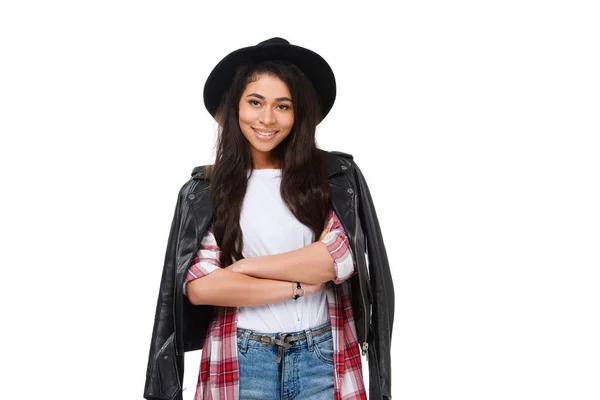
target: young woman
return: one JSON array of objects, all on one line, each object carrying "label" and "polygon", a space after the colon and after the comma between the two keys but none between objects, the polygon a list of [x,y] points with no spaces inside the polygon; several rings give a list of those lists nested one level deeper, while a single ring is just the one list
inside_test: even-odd
[{"label": "young woman", "polygon": [[[316,126],[327,115],[335,99],[335,78],[328,64],[318,54],[275,37],[257,45],[232,52],[215,67],[205,85],[204,96],[206,107],[220,125],[215,164],[196,168],[192,182],[182,187],[169,242],[150,353],[145,398],[176,398],[180,393],[184,351],[202,347],[203,351],[195,399],[366,399],[360,352],[366,353],[372,342],[370,398],[390,398],[389,350],[393,317],[393,288],[383,241],[370,194],[358,167],[347,154],[318,150],[315,141]],[[364,258],[366,245],[369,253],[369,271]],[[163,306],[172,295],[172,308]]]}]

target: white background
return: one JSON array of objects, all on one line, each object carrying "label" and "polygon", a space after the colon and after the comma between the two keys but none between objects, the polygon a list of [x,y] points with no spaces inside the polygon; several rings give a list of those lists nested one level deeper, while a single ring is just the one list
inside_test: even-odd
[{"label": "white background", "polygon": [[[204,81],[215,64],[229,52],[278,35],[325,56],[337,76],[338,96],[334,108],[317,131],[319,147],[351,153],[367,178],[377,209],[394,278],[396,309],[393,336],[393,399],[600,399],[600,140],[600,15],[593,1],[432,1],[370,2],[282,1],[276,2],[12,1],[0,5],[0,114],[1,228],[2,398],[103,399],[141,399],[155,307],[167,238],[178,190],[195,166],[211,163],[216,127],[201,101]],[[185,398],[190,400],[195,387],[199,353],[186,355]]]}]

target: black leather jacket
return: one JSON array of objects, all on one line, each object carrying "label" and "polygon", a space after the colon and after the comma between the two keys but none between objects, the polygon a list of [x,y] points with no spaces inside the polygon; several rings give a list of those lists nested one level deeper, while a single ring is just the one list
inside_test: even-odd
[{"label": "black leather jacket", "polygon": [[[354,320],[363,354],[368,353],[369,369],[369,396],[370,400],[391,398],[391,340],[394,310],[394,290],[386,252],[373,202],[366,181],[350,154],[322,151],[328,163],[332,206],[347,233],[359,272],[350,279]],[[193,306],[182,292],[184,276],[212,219],[212,207],[205,166],[194,168],[191,179],[183,185],[180,191],[170,232],[161,280],[150,347],[144,394],[145,399],[182,399],[181,389],[184,371],[184,352],[202,349],[207,327],[213,315],[213,306]]]}]

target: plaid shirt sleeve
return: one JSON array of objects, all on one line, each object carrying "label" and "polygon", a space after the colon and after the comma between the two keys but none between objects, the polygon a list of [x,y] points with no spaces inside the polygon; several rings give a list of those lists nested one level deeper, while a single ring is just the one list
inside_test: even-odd
[{"label": "plaid shirt sleeve", "polygon": [[217,243],[214,234],[214,230],[212,225],[210,225],[205,234],[201,242],[200,247],[187,271],[183,286],[183,292],[187,297],[186,286],[189,281],[202,277],[220,268],[221,267],[220,258],[222,252]]},{"label": "plaid shirt sleeve", "polygon": [[330,209],[328,217],[328,223],[333,222],[329,233],[321,240],[326,246],[334,261],[334,267],[336,278],[332,281],[336,284],[339,284],[345,281],[351,277],[356,273],[356,270],[347,235],[339,219],[333,210],[334,209]]}]

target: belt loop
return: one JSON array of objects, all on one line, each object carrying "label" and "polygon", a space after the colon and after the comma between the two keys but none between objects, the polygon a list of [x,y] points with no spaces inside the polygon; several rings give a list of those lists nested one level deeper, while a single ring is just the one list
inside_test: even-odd
[{"label": "belt loop", "polygon": [[240,351],[243,353],[246,353],[248,349],[248,345],[249,337],[251,333],[251,331],[246,329],[242,331],[242,342],[240,347]]},{"label": "belt loop", "polygon": [[314,349],[313,344],[313,339],[312,332],[310,329],[306,329],[305,332],[307,343],[308,348],[311,353]]},{"label": "belt loop", "polygon": [[282,359],[284,350],[291,347],[291,346],[287,340],[287,339],[289,335],[288,333],[280,333],[278,338],[276,338],[271,342],[276,344],[278,348],[278,355],[276,359],[276,363],[279,365]]}]

